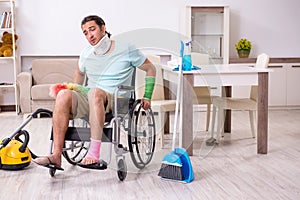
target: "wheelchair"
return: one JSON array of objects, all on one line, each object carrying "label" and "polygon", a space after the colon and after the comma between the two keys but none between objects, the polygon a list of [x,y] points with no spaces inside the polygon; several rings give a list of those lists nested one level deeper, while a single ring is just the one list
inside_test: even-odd
[{"label": "wheelchair", "polygon": [[[133,164],[139,169],[143,169],[148,164],[149,164],[154,154],[156,138],[156,134],[154,116],[151,108],[145,111],[142,107],[140,99],[136,99],[134,87],[130,86],[119,86],[114,93],[114,99],[112,111],[106,114],[102,138],[102,142],[111,144],[109,153],[111,158],[113,148],[116,155],[117,169],[117,174],[120,181],[126,180],[127,172],[127,166],[125,160],[125,154],[129,152]],[[65,139],[62,155],[70,164],[75,165],[83,160],[88,151],[90,140],[90,130],[88,120],[84,119],[80,119],[78,120],[70,120]],[[121,134],[126,134],[127,142],[125,141],[122,145],[121,138]],[[52,177],[55,175],[56,169],[49,168],[49,172]],[[53,131],[50,138],[51,142],[50,153],[52,153],[53,143]],[[108,166],[111,161],[110,157],[106,162]]]}]

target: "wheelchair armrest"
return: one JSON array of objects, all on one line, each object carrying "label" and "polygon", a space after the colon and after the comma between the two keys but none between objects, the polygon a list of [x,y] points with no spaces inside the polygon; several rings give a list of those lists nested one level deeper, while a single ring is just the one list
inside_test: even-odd
[{"label": "wheelchair armrest", "polygon": [[135,99],[135,87],[133,86],[129,86],[122,85],[118,86],[115,90],[114,95],[114,99],[116,103],[117,99],[122,92],[129,93],[132,95],[129,95]]},{"label": "wheelchair armrest", "polygon": [[[118,116],[118,114],[125,114],[127,113],[130,106],[130,102],[134,101],[136,97],[135,96],[135,87],[133,86],[129,86],[121,85],[116,88],[114,95],[113,110],[113,114],[114,116]],[[123,95],[126,94],[125,96]]]},{"label": "wheelchair armrest", "polygon": [[129,86],[122,85],[118,86],[118,89],[121,90],[130,90],[128,91],[133,90],[134,90],[134,86]]}]

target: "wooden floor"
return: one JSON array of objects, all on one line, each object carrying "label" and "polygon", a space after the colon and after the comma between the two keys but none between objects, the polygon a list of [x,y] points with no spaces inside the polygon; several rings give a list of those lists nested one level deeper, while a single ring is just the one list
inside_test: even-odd
[{"label": "wooden floor", "polygon": [[[50,177],[48,169],[37,166],[32,162],[26,169],[19,171],[12,171],[0,170],[0,199],[36,199],[41,200],[52,199],[294,199],[300,199],[300,110],[269,110],[269,150],[267,155],[258,155],[256,148],[256,139],[251,138],[248,116],[245,112],[237,111],[233,112],[232,133],[221,140],[220,144],[212,149],[201,143],[208,137],[204,129],[205,112],[196,112],[194,117],[203,123],[195,123],[194,156],[190,156],[195,176],[195,180],[187,185],[173,181],[166,181],[157,176],[161,160],[170,149],[157,149],[153,160],[147,168],[141,171],[137,170],[133,165],[129,157],[126,157],[128,168],[128,174],[124,183],[118,180],[114,155],[107,171],[100,171],[86,170],[69,164],[63,159],[64,172],[57,172],[54,178]],[[51,126],[51,118],[33,119],[25,128],[31,135],[29,146],[32,151],[39,155],[46,155],[49,151],[50,142],[49,137]],[[0,113],[0,139],[9,136],[22,122],[23,118],[12,113]],[[103,149],[102,153],[104,158],[107,153]]]}]

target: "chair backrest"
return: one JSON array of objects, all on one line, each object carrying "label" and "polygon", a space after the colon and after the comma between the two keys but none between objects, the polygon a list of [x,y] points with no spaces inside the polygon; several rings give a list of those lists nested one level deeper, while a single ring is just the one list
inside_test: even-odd
[{"label": "chair backrest", "polygon": [[[164,100],[165,98],[164,91],[164,87],[162,75],[162,70],[160,64],[160,57],[155,55],[147,55],[147,59],[149,59],[151,63],[155,66],[156,70],[156,78],[155,85],[152,97],[152,100]],[[145,87],[145,79],[146,73],[143,71],[137,68],[136,71],[135,83],[136,91],[136,97],[138,98],[142,98],[144,93]]]},{"label": "chair backrest", "polygon": [[[267,68],[269,63],[269,56],[267,54],[263,53],[259,55],[258,55],[255,66],[255,68],[261,68],[259,69]],[[258,87],[256,86],[252,86],[251,89],[250,94],[250,98],[254,100],[257,100],[258,96]]]},{"label": "chair backrest", "polygon": [[255,67],[258,68],[267,68],[269,63],[269,56],[267,54],[263,53],[261,54],[257,57],[257,58]]}]

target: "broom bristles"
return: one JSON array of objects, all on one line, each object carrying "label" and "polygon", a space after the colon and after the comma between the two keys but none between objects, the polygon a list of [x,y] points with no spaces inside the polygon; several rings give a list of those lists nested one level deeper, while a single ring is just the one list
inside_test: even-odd
[{"label": "broom bristles", "polygon": [[184,177],[182,171],[182,166],[177,165],[179,164],[174,165],[170,164],[162,163],[160,170],[158,174],[158,176],[161,176],[163,178],[175,180],[179,180],[180,181],[184,180]]}]

